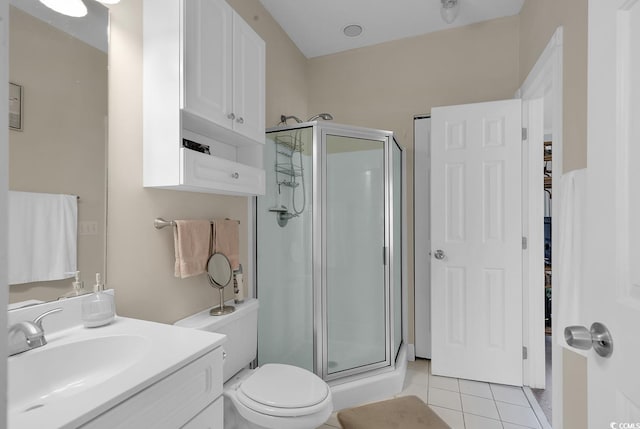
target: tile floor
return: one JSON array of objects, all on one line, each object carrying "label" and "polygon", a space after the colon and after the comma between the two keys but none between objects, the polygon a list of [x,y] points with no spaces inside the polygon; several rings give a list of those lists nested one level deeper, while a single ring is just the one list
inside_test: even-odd
[{"label": "tile floor", "polygon": [[[519,429],[532,428],[543,429],[522,389],[510,386],[492,384],[453,378],[435,376],[431,374],[428,360],[421,359],[409,363],[403,391],[397,396],[414,395],[426,402],[452,429]],[[341,428],[335,412],[326,423],[318,429]]]}]

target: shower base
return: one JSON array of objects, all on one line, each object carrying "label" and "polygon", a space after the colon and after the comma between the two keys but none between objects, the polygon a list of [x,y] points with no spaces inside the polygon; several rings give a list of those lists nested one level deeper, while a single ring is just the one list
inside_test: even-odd
[{"label": "shower base", "polygon": [[403,345],[398,356],[395,369],[387,368],[377,370],[351,377],[341,379],[329,382],[333,398],[334,412],[340,411],[342,409],[360,405],[366,403],[386,399],[401,392],[403,387],[407,368],[407,358],[406,345]]}]

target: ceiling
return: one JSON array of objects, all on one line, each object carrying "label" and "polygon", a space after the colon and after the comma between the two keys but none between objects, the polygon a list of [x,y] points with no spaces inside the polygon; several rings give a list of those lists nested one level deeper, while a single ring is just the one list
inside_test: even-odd
[{"label": "ceiling", "polygon": [[[457,19],[451,24],[445,24],[440,15],[441,0],[259,0],[307,58],[315,57],[399,39],[462,26],[501,17],[517,15],[520,11],[525,0],[460,0],[460,10]],[[342,29],[349,24],[357,24],[363,27],[363,33],[356,37],[346,37]]]}]

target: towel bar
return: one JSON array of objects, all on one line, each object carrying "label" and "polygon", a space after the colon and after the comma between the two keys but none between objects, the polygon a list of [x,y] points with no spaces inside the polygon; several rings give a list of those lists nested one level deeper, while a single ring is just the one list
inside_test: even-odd
[{"label": "towel bar", "polygon": [[[174,226],[176,225],[175,221],[168,221],[162,218],[156,218],[154,221],[154,227],[157,229],[162,229],[168,226]],[[240,221],[235,221],[239,223],[240,225]],[[227,220],[232,220],[228,218],[227,218]]]}]

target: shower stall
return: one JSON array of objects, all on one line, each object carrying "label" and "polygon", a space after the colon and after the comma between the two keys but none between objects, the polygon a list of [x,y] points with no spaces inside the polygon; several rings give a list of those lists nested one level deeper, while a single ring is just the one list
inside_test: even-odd
[{"label": "shower stall", "polygon": [[305,368],[315,373],[334,387],[356,381],[361,387],[364,379],[382,377],[394,385],[384,387],[385,395],[396,389],[401,390],[406,365],[404,313],[406,306],[403,285],[403,177],[403,154],[392,133],[319,121],[268,129],[264,155],[266,175],[266,194],[256,199],[256,290],[260,304],[259,317],[258,364],[285,363]]}]

